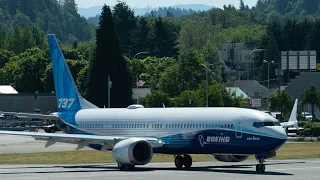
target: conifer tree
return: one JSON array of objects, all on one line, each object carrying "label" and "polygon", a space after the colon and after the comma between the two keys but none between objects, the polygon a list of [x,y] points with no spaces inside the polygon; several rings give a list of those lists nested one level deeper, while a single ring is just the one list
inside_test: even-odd
[{"label": "conifer tree", "polygon": [[110,75],[112,83],[111,94],[111,98],[110,103],[112,107],[120,108],[121,107],[126,107],[132,103],[131,82],[131,78],[128,71],[126,62],[124,58],[121,53],[118,39],[116,33],[111,11],[109,7],[105,5],[101,14],[99,26],[96,32],[96,51],[95,56],[91,62],[89,71],[88,90],[88,97],[89,101],[100,107],[107,106],[108,102],[108,75]]}]

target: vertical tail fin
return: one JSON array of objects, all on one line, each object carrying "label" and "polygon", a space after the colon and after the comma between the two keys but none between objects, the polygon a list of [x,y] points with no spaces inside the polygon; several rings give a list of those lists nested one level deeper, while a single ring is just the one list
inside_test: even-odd
[{"label": "vertical tail fin", "polygon": [[73,111],[77,111],[83,109],[98,108],[83,98],[80,94],[77,88],[69,69],[63,54],[60,48],[56,38],[54,34],[48,35],[48,39],[50,51],[50,55],[52,63],[52,68],[53,72],[55,89],[56,93],[56,98],[58,110],[60,112]]},{"label": "vertical tail fin", "polygon": [[297,122],[297,109],[298,99],[296,99],[291,113],[290,117],[288,122]]}]

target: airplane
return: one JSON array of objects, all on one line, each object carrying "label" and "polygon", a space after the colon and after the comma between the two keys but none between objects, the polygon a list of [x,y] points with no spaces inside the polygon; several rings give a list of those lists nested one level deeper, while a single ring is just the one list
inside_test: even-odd
[{"label": "airplane", "polygon": [[135,166],[148,164],[151,160],[154,153],[174,155],[174,163],[177,168],[190,168],[192,164],[192,158],[189,154],[209,154],[214,156],[217,160],[225,162],[239,162],[247,160],[249,156],[254,156],[258,161],[256,171],[261,173],[265,172],[265,160],[276,156],[276,151],[287,141],[287,134],[275,118],[263,112],[251,109],[227,107],[181,108],[145,108],[141,105],[134,104],[124,108],[99,108],[83,98],[79,92],[54,34],[50,34],[48,37],[54,80],[58,112],[55,116],[45,115],[37,115],[37,118],[49,118],[58,119],[79,132],[75,134],[55,134],[22,132],[0,131],[0,134],[24,136],[30,136],[38,140],[46,141],[45,148],[59,142],[77,144],[76,150],[86,147],[101,151],[110,151],[120,170],[133,170]]}]

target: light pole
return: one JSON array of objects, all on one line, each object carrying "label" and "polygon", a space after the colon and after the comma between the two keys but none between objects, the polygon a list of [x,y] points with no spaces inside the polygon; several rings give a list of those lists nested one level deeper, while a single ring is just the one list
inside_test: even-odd
[{"label": "light pole", "polygon": [[[139,88],[138,84],[139,80],[138,73],[136,76],[136,81],[137,95],[137,105],[139,102]],[[149,52],[140,52],[136,54],[135,54],[133,58],[136,59],[136,57],[142,54],[149,54]]]},{"label": "light pole", "polygon": [[[267,49],[255,49],[249,53],[249,59],[253,53],[258,52],[264,51]],[[250,71],[249,67],[249,63],[248,62],[247,71],[247,80],[249,80],[249,71]]]},{"label": "light pole", "polygon": [[[208,107],[208,70],[207,65],[203,64],[200,64],[205,67],[206,77],[206,107]],[[212,65],[213,67],[213,64],[209,64],[209,66]]]},{"label": "light pole", "polygon": [[149,54],[149,52],[140,52],[134,55],[136,56],[132,57],[135,59],[136,57],[137,56],[143,54]]},{"label": "light pole", "polygon": [[268,65],[268,92],[269,90],[269,83],[270,85],[269,77],[270,79],[269,75],[271,74],[269,74],[270,70],[269,71],[270,67],[269,69],[271,63],[272,64],[275,62],[273,61],[270,62],[266,60],[263,60],[263,63],[267,63]]}]

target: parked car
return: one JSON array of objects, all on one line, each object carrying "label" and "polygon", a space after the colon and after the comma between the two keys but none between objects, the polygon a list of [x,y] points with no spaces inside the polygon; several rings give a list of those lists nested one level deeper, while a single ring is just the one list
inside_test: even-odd
[{"label": "parked car", "polygon": [[302,117],[304,117],[306,121],[312,121],[313,117],[309,112],[303,112],[301,113]]}]

